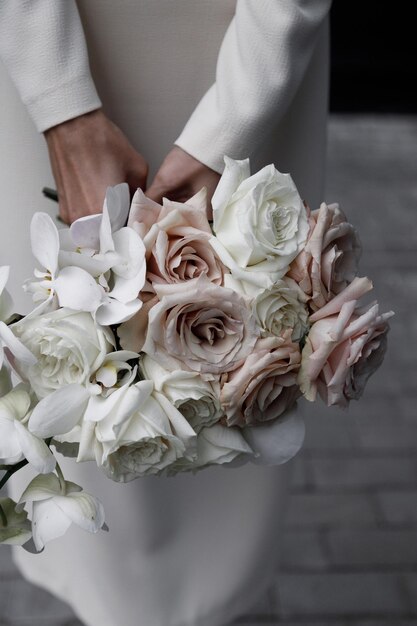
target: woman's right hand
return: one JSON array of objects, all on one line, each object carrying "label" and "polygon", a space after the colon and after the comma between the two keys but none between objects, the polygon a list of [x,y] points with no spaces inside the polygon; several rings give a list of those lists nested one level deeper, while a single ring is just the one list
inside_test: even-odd
[{"label": "woman's right hand", "polygon": [[106,188],[122,182],[127,182],[132,192],[139,188],[146,189],[148,169],[146,161],[133,147],[119,128],[99,109],[67,121],[49,129],[44,133],[48,148],[52,170],[56,184],[59,198],[59,212],[62,220],[68,224],[83,216],[101,212]]}]

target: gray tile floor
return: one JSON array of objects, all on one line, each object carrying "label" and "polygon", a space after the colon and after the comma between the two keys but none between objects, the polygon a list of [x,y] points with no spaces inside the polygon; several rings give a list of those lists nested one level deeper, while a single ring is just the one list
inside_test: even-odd
[{"label": "gray tile floor", "polygon": [[[388,355],[380,371],[369,383],[365,397],[345,413],[305,404],[301,407],[308,427],[304,449],[293,462],[294,475],[285,536],[282,567],[268,592],[247,615],[234,622],[246,626],[273,624],[284,626],[381,626],[386,625],[417,626],[417,420],[415,408],[417,397],[417,318],[415,314],[417,303],[417,117],[336,116],[330,120],[329,135],[327,201],[338,201],[360,231],[364,249],[360,273],[373,277],[376,295],[384,310],[395,309],[396,317],[392,320]],[[82,626],[68,607],[24,581],[11,562],[9,551],[3,547],[0,551],[0,626]]]}]

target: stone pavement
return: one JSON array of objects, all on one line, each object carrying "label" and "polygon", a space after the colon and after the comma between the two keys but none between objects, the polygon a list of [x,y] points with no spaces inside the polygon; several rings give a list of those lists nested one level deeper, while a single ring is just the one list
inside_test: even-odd
[{"label": "stone pavement", "polygon": [[[364,398],[344,412],[304,403],[301,408],[305,416],[307,433],[304,449],[293,462],[292,492],[285,533],[282,567],[267,593],[248,614],[235,621],[235,625],[258,626],[269,624],[280,626],[417,626],[417,419],[416,415],[417,339],[417,210],[417,118],[339,116],[331,118],[329,136],[327,202],[338,201],[360,231],[364,249],[360,273],[373,277],[376,293],[383,310],[395,309],[396,317],[392,320],[388,354],[385,363],[368,385]],[[13,566],[7,547],[0,550],[0,626],[82,626],[68,607],[24,581]]]}]

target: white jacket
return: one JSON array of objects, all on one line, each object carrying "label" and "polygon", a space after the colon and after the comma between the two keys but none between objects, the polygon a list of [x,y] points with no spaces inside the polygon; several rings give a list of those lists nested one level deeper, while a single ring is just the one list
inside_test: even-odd
[{"label": "white jacket", "polygon": [[[219,52],[215,82],[198,104],[175,143],[189,153],[220,173],[223,168],[223,154],[246,155],[264,140],[270,126],[279,122],[286,111],[301,81],[313,53],[320,27],[330,8],[331,0],[237,0],[235,15],[226,33]],[[75,0],[0,0],[0,56],[37,128],[41,132],[57,124],[100,107],[101,103],[90,72],[87,49]]]}]

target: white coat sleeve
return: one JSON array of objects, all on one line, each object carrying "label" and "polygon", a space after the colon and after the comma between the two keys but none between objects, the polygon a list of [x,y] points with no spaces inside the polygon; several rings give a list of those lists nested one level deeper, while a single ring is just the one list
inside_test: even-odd
[{"label": "white coat sleeve", "polygon": [[184,150],[220,174],[224,169],[223,155],[237,159],[247,157],[266,137],[272,123],[276,124],[285,113],[301,82],[313,53],[321,26],[329,11],[332,0],[237,0],[235,15],[225,35],[218,56],[215,82],[202,98],[175,143]]},{"label": "white coat sleeve", "polygon": [[101,104],[90,73],[87,50],[84,35],[75,0],[0,0],[0,58],[18,90],[20,96],[37,128],[41,132],[59,123],[99,108]]}]

